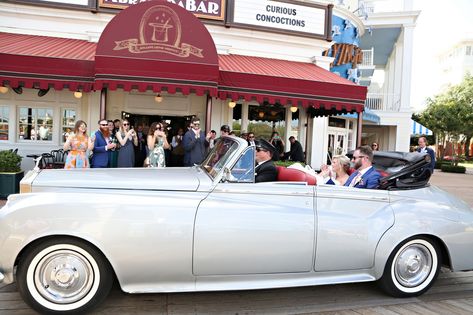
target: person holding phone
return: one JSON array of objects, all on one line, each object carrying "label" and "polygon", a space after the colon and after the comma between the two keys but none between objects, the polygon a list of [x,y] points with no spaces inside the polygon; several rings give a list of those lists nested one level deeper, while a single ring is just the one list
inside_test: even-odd
[{"label": "person holding phone", "polygon": [[116,133],[116,137],[121,146],[119,150],[117,163],[117,167],[121,168],[126,167],[134,167],[135,161],[135,157],[134,146],[138,145],[138,141],[136,133],[130,125],[129,121],[125,119],[122,123],[122,125],[119,132]]},{"label": "person holding phone", "polygon": [[153,122],[149,130],[149,133],[147,139],[148,148],[150,152],[146,162],[145,160],[145,166],[152,167],[166,167],[165,156],[165,150],[170,148],[166,135],[164,131],[163,124],[161,123]]},{"label": "person holding phone", "polygon": [[271,138],[269,142],[275,147],[276,151],[277,152],[274,152],[272,159],[273,161],[277,161],[284,158],[284,144],[280,137],[278,132],[276,131],[274,131],[271,136]]}]

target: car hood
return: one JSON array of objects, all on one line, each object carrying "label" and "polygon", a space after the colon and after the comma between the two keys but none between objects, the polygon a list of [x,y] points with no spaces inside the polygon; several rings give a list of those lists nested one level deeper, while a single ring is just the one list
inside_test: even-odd
[{"label": "car hood", "polygon": [[50,169],[42,170],[36,177],[33,182],[32,187],[33,192],[55,187],[59,188],[112,189],[153,190],[184,191],[197,191],[200,183],[198,176],[198,170],[195,168],[120,168],[88,169],[74,169],[70,170],[60,169]]}]

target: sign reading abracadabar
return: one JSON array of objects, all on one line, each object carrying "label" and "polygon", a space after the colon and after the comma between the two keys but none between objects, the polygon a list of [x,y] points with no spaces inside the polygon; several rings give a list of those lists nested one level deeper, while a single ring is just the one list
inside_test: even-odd
[{"label": "sign reading abracadabar", "polygon": [[312,35],[325,35],[325,20],[326,10],[322,8],[299,5],[283,2],[267,0],[262,1],[246,0],[236,0],[234,4],[233,22],[235,23],[274,28],[287,31],[294,31],[308,33]]},{"label": "sign reading abracadabar", "polygon": [[70,4],[74,5],[87,6],[89,5],[89,1],[87,0],[40,0],[40,2],[48,2],[66,4]]}]

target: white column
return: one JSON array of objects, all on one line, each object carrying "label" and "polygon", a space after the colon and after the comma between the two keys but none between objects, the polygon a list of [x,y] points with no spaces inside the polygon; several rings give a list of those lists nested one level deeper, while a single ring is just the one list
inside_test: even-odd
[{"label": "white column", "polygon": [[307,120],[307,116],[306,109],[302,108],[299,108],[299,123],[298,125],[299,133],[297,137],[299,139],[297,139],[301,144],[305,152],[306,150],[307,152],[306,143],[306,137],[307,125],[306,127]]},{"label": "white column", "polygon": [[402,60],[403,58],[402,70],[401,95],[401,111],[410,111],[410,99],[412,68],[413,41],[413,33],[415,25],[413,24],[411,25],[404,26],[403,35],[403,53]]},{"label": "white column", "polygon": [[285,150],[286,152],[289,151],[290,145],[290,143],[288,139],[292,130],[292,113],[289,106],[287,106],[286,109],[286,116],[285,114],[286,119],[285,132],[285,137],[284,141],[285,145]]},{"label": "white column", "polygon": [[[402,42],[398,42],[395,46],[395,50],[394,67],[392,70],[394,72],[393,91],[393,101],[392,105],[397,106],[396,102],[400,101],[400,97],[402,89],[402,82],[404,78],[403,73],[403,56],[404,46]],[[395,110],[399,107],[394,107],[393,110]]]},{"label": "white column", "polygon": [[242,122],[241,125],[241,132],[248,132],[248,124],[249,124],[248,120],[249,110],[249,106],[247,102],[243,102],[242,106],[241,115]]},{"label": "white column", "polygon": [[317,117],[313,119],[313,126],[312,130],[310,147],[306,149],[311,151],[309,163],[314,169],[320,169],[321,165],[326,163],[328,141],[327,137],[328,131],[328,117]]}]

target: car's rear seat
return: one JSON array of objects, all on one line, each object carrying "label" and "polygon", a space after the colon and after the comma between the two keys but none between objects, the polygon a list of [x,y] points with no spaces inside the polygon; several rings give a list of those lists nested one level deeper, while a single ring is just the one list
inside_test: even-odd
[{"label": "car's rear seat", "polygon": [[316,185],[316,180],[315,176],[313,176],[303,171],[297,169],[282,167],[284,166],[276,166],[278,171],[278,181],[288,181],[305,182],[309,185]]}]

